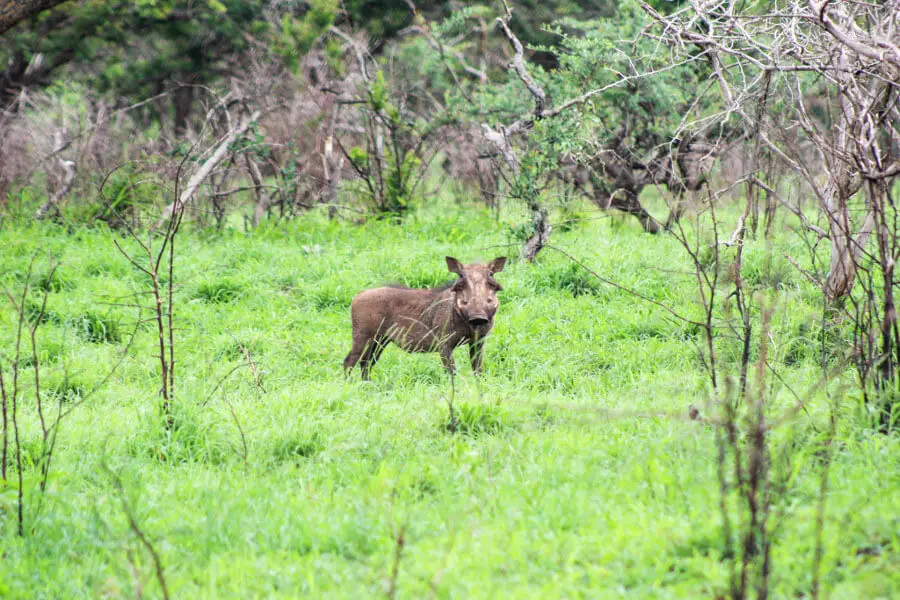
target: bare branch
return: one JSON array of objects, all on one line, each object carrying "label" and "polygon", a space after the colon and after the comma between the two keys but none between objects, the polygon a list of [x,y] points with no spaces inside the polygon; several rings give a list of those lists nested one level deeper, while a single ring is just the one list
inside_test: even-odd
[{"label": "bare branch", "polygon": [[506,17],[497,17],[496,22],[500,27],[510,44],[514,50],[514,56],[509,68],[514,69],[522,82],[534,98],[535,105],[534,114],[536,118],[540,118],[544,111],[547,104],[547,97],[542,87],[535,82],[529,73],[525,65],[524,56],[524,49],[521,43],[509,27],[509,21],[511,18],[511,13],[508,4],[504,1],[506,9]]},{"label": "bare branch", "polygon": [[[838,25],[828,14],[828,10],[833,3],[829,0],[820,3],[815,0],[808,0],[808,4],[813,13],[818,17],[818,22],[838,41],[860,55],[882,62],[889,62],[900,67],[900,52],[895,43],[888,40],[872,40],[868,43],[860,40],[860,34],[864,33],[848,19],[847,21],[856,35],[852,34]],[[885,4],[894,4],[894,10],[897,10],[896,2],[889,2]],[[880,50],[875,48],[875,46],[881,46]]]},{"label": "bare branch", "polygon": [[215,150],[212,154],[193,175],[188,181],[187,185],[177,201],[167,206],[164,210],[156,226],[158,229],[174,214],[176,207],[185,207],[193,197],[197,189],[223,159],[232,151],[231,144],[245,134],[249,128],[255,124],[261,115],[261,111],[257,110],[231,130],[213,146]]}]

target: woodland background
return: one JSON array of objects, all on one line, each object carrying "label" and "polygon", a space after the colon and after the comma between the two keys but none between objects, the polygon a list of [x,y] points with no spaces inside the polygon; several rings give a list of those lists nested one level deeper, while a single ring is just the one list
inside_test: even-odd
[{"label": "woodland background", "polygon": [[[900,464],[898,450],[900,336],[894,300],[900,158],[900,3],[785,0],[430,2],[0,0],[0,397],[3,406],[0,472],[0,595],[12,597],[497,597],[890,597],[900,585]],[[487,343],[486,376],[445,374],[435,356],[387,351],[369,383],[342,379],[340,365],[350,343],[349,302],[357,291],[391,281],[424,288],[446,281],[445,253],[469,262],[508,254],[495,332]]]}]

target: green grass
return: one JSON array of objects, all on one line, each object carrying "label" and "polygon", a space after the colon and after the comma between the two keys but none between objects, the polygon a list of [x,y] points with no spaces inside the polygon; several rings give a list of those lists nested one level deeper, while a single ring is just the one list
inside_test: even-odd
[{"label": "green grass", "polygon": [[[361,289],[389,282],[431,286],[446,280],[444,255],[482,261],[506,252],[507,227],[479,209],[450,205],[421,211],[401,226],[376,221],[362,226],[308,217],[253,232],[183,233],[176,268],[176,385],[174,422],[167,429],[158,413],[158,367],[155,323],[140,324],[119,370],[99,392],[76,406],[118,361],[133,333],[138,312],[130,307],[148,282],[116,252],[111,231],[6,224],[0,234],[0,285],[17,290],[33,251],[55,256],[63,263],[51,283],[38,279],[50,298],[38,339],[46,402],[77,407],[61,426],[49,491],[37,493],[39,428],[31,395],[22,402],[27,537],[16,537],[14,480],[0,487],[0,598],[85,598],[160,597],[149,554],[129,530],[117,491],[103,465],[119,473],[139,525],[160,554],[173,598],[377,597],[383,595],[394,560],[396,531],[406,529],[396,597],[513,598],[532,597],[712,598],[727,589],[713,432],[708,425],[683,418],[691,402],[709,414],[706,379],[697,356],[698,331],[661,309],[588,277],[549,249],[532,266],[514,258],[498,277],[505,288],[481,379],[472,377],[465,350],[457,352],[456,434],[448,432],[449,381],[436,355],[408,355],[393,347],[385,352],[368,383],[342,378],[341,364],[350,344],[349,301]],[[858,401],[845,387],[824,532],[823,583],[831,598],[890,598],[900,586],[900,443],[867,430]],[[695,318],[699,313],[688,261],[674,238],[644,235],[634,220],[612,221],[590,211],[567,230],[554,232],[553,241],[606,277]],[[815,291],[781,257],[785,252],[803,261],[803,243],[782,232],[770,248],[760,240],[747,244],[748,283],[777,291],[770,355],[784,381],[773,388],[773,415],[818,380],[821,337]],[[821,390],[794,422],[772,433],[773,446],[791,461],[790,489],[776,507],[773,584],[776,598],[809,595],[820,467],[816,452],[827,414]],[[7,376],[15,317],[6,303],[0,312],[0,354]],[[249,368],[238,368],[215,390],[218,381],[243,361],[243,347],[251,351],[264,385],[260,391]],[[726,368],[740,358],[733,344],[723,339],[720,357]],[[232,414],[229,403],[245,435],[247,456]]]}]

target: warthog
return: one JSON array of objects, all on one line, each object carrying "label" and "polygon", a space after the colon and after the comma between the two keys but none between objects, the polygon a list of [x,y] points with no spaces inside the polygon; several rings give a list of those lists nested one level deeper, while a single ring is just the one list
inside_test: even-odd
[{"label": "warthog", "polygon": [[476,264],[463,265],[456,258],[446,257],[449,272],[458,274],[458,279],[438,288],[430,289],[412,289],[401,286],[381,287],[360,292],[352,301],[351,310],[353,345],[343,364],[346,377],[355,365],[359,364],[363,380],[369,380],[369,371],[378,359],[385,346],[393,342],[409,352],[439,352],[445,368],[452,374],[455,369],[452,352],[458,346],[468,343],[472,368],[477,374],[483,370],[483,343],[493,326],[493,318],[497,308],[497,292],[503,288],[492,276],[504,269],[506,257],[498,257],[486,265]]}]

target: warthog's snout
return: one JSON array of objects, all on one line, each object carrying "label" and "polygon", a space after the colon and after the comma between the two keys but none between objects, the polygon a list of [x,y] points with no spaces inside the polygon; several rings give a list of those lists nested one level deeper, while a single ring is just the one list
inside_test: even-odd
[{"label": "warthog's snout", "polygon": [[488,323],[489,319],[485,316],[474,316],[469,318],[468,323],[474,327],[479,327],[484,325]]}]

